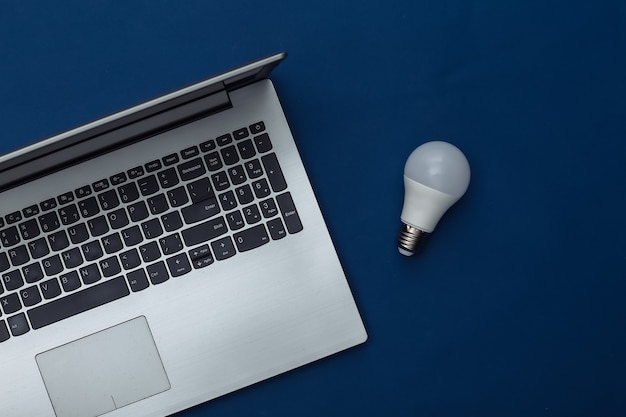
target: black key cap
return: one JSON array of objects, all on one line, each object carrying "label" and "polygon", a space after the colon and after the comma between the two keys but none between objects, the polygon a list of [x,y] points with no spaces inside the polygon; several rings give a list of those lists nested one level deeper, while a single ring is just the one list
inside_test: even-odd
[{"label": "black key cap", "polygon": [[88,185],[86,185],[75,190],[75,194],[78,199],[80,199],[88,196],[91,195],[92,191],[90,186]]},{"label": "black key cap", "polygon": [[232,136],[229,134],[225,134],[216,138],[216,141],[219,146],[223,146],[232,142]]},{"label": "black key cap", "polygon": [[274,200],[274,199],[270,198],[260,202],[259,205],[264,218],[269,218],[273,217],[278,214],[278,209]]},{"label": "black key cap", "polygon": [[169,209],[169,208],[165,194],[158,194],[158,195],[148,198],[147,202],[150,212],[154,215],[162,214]]},{"label": "black key cap", "polygon": [[250,179],[254,179],[260,177],[263,173],[263,171],[260,160],[256,159],[253,160],[249,161],[248,161],[244,164],[245,170],[246,168],[247,175]]},{"label": "black key cap", "polygon": [[159,191],[159,184],[155,175],[152,175],[145,177],[138,180],[138,186],[140,191],[143,196],[151,195]]},{"label": "black key cap", "polygon": [[50,199],[48,199],[40,203],[40,207],[42,210],[43,211],[47,211],[52,209],[56,207],[57,205],[56,199],[52,198]]},{"label": "black key cap", "polygon": [[256,134],[261,132],[265,130],[265,126],[264,122],[260,121],[256,123],[253,123],[255,124],[249,126],[249,128],[252,134]]},{"label": "black key cap", "polygon": [[203,162],[201,158],[196,158],[192,160],[178,166],[178,171],[182,180],[185,181],[191,180],[199,177],[205,174],[206,170]]},{"label": "black key cap", "polygon": [[161,255],[157,242],[154,241],[139,247],[139,252],[144,262],[148,263],[157,260]]},{"label": "black key cap", "polygon": [[5,223],[3,218],[1,216],[0,218],[0,228],[5,226]]},{"label": "black key cap", "polygon": [[5,219],[6,217],[7,224],[10,224],[15,223],[22,220],[22,216],[21,212],[17,211],[6,215]]},{"label": "black key cap", "polygon": [[264,225],[262,224],[256,226],[234,234],[233,237],[238,250],[242,252],[254,249],[263,245],[269,242],[269,237]]},{"label": "black key cap", "polygon": [[71,192],[67,192],[57,197],[57,200],[60,205],[64,205],[74,201],[74,194]]},{"label": "black key cap", "polygon": [[217,146],[215,141],[213,140],[209,140],[200,144],[200,150],[203,152],[209,152],[216,149]]},{"label": "black key cap", "polygon": [[30,329],[24,313],[21,313],[14,316],[8,318],[7,321],[9,328],[13,336],[19,336],[27,333]]},{"label": "black key cap", "polygon": [[109,186],[109,184],[108,179],[102,179],[92,184],[93,189],[96,193],[104,190],[108,188]]},{"label": "black key cap", "polygon": [[24,278],[27,283],[33,283],[38,281],[44,278],[42,267],[39,263],[35,263],[26,266],[22,268],[22,273]]},{"label": "black key cap", "polygon": [[93,286],[84,289],[43,305],[35,307],[27,312],[33,329],[37,329],[105,304],[131,294],[126,284],[124,277],[120,276]]},{"label": "black key cap", "polygon": [[0,320],[0,343],[5,341],[9,339],[10,337],[10,335],[8,329],[4,320]]},{"label": "black key cap", "polygon": [[140,201],[129,206],[128,205],[128,210],[130,217],[133,222],[138,222],[147,218],[149,215],[148,209],[144,201]]},{"label": "black key cap", "polygon": [[248,159],[253,157],[256,155],[256,151],[252,142],[252,140],[248,139],[238,144],[237,145],[238,149],[242,159]]},{"label": "black key cap", "polygon": [[262,179],[257,180],[252,183],[252,187],[257,198],[263,198],[268,196],[271,192],[270,188],[265,178],[260,178]]},{"label": "black key cap", "polygon": [[204,156],[205,157],[205,161],[209,171],[216,171],[222,168],[223,164],[218,152],[214,151]]},{"label": "black key cap", "polygon": [[[100,209],[96,197],[90,197],[86,199],[78,202],[79,211],[84,218],[86,218],[94,216],[100,212]],[[42,228],[43,230],[43,225]]]},{"label": "black key cap", "polygon": [[61,289],[58,280],[55,278],[43,282],[39,285],[44,299],[51,299],[56,297],[61,294]]},{"label": "black key cap", "polygon": [[83,222],[74,226],[72,226],[67,230],[72,243],[77,244],[81,243],[88,240],[90,236],[87,227]]},{"label": "black key cap", "polygon": [[127,181],[127,176],[124,172],[113,175],[109,179],[112,186],[116,186],[121,184]]},{"label": "black key cap", "polygon": [[176,277],[181,276],[191,271],[192,269],[191,265],[187,256],[184,252],[180,254],[167,259],[167,265],[171,276]]},{"label": "black key cap", "polygon": [[54,255],[50,257],[43,260],[42,263],[45,272],[47,276],[52,276],[60,273],[63,269],[63,265],[61,259],[58,255]]},{"label": "black key cap", "polygon": [[237,166],[229,168],[228,171],[229,176],[232,183],[232,184],[237,185],[241,184],[246,181],[246,178],[245,171],[242,165],[237,165]]},{"label": "black key cap", "polygon": [[92,261],[98,259],[104,255],[101,244],[96,240],[82,245],[81,248],[86,261]]},{"label": "black key cap", "polygon": [[179,159],[178,154],[174,153],[173,153],[162,158],[162,163],[163,161],[164,166],[170,166],[179,162]]},{"label": "black key cap", "polygon": [[183,245],[179,234],[174,234],[169,236],[159,239],[159,241],[162,253],[167,256],[178,252],[183,249]]},{"label": "black key cap", "polygon": [[41,230],[46,233],[52,232],[60,227],[60,221],[56,212],[49,212],[38,217],[41,226]]},{"label": "black key cap", "polygon": [[229,145],[231,146],[226,147],[221,150],[221,155],[225,165],[231,165],[237,163],[239,160],[239,156],[234,145]]},{"label": "black key cap", "polygon": [[19,230],[24,240],[28,240],[37,237],[40,233],[39,226],[36,219],[32,219],[24,222],[19,225]]},{"label": "black key cap", "polygon": [[163,225],[166,232],[171,232],[177,230],[183,226],[182,218],[178,212],[171,212],[161,216],[161,221]]},{"label": "black key cap", "polygon": [[106,210],[111,210],[119,206],[120,202],[116,190],[112,189],[98,195],[98,199],[103,210],[108,211]]},{"label": "black key cap", "polygon": [[247,223],[250,224],[254,224],[260,221],[261,219],[261,215],[258,207],[255,203],[251,205],[246,207],[242,209],[245,218]]},{"label": "black key cap", "polygon": [[17,247],[13,248],[8,251],[9,258],[13,266],[17,267],[25,264],[30,261],[30,257],[26,245],[22,245]]},{"label": "black key cap", "polygon": [[105,237],[101,239],[102,244],[105,251],[108,254],[114,253],[120,251],[123,247],[122,240],[119,233],[115,233]]},{"label": "black key cap", "polygon": [[227,226],[223,217],[220,216],[219,218],[213,219],[200,224],[183,231],[182,232],[183,240],[187,246],[194,246],[200,243],[202,243],[217,237],[227,232],[228,230]]},{"label": "black key cap", "polygon": [[229,226],[232,231],[237,230],[241,228],[245,225],[242,214],[239,210],[228,213],[226,216],[227,221]]},{"label": "black key cap", "polygon": [[22,307],[17,293],[11,293],[0,298],[0,305],[2,306],[2,310],[6,314],[11,314],[19,311]]},{"label": "black key cap", "polygon": [[128,176],[130,179],[134,179],[138,178],[143,175],[144,175],[144,171],[143,167],[139,166],[138,166],[127,171]]},{"label": "black key cap", "polygon": [[[10,268],[10,263],[7,256],[3,251],[1,254],[0,252],[0,272],[3,272]],[[0,287],[0,293],[1,291],[1,285]]]},{"label": "black key cap", "polygon": [[77,207],[74,203],[65,207],[60,208],[58,211],[61,222],[64,225],[69,225],[74,223],[80,220],[80,215]]},{"label": "black key cap", "polygon": [[228,178],[228,177],[225,171],[221,171],[219,172],[211,175],[211,179],[212,179],[215,190],[220,191],[227,189],[230,185]]},{"label": "black key cap", "polygon": [[195,269],[199,269],[211,265],[214,261],[214,259],[208,245],[203,245],[191,251],[189,251],[189,255],[191,259],[192,264]]},{"label": "black key cap", "polygon": [[120,260],[122,267],[126,270],[134,269],[139,266],[142,262],[137,249],[133,248],[133,249],[124,252],[119,255]]},{"label": "black key cap", "polygon": [[[53,251],[59,251],[64,249],[69,246],[70,242],[67,233],[63,230],[61,230],[52,234],[48,236],[48,240],[50,247]],[[33,257],[37,258],[36,257],[33,253]]]},{"label": "black key cap", "polygon": [[195,223],[209,218],[219,213],[220,212],[220,208],[215,198],[210,198],[212,199],[205,200],[184,208],[182,211],[183,219],[184,217],[186,223],[189,224]]},{"label": "black key cap", "polygon": [[17,289],[24,285],[24,282],[21,275],[20,270],[14,270],[4,274],[3,273],[2,280],[7,291],[12,291]]},{"label": "black key cap", "polygon": [[79,273],[83,283],[86,285],[93,284],[101,279],[100,269],[99,271],[97,264],[91,264],[79,269]]},{"label": "black key cap", "polygon": [[233,192],[233,191],[229,190],[219,196],[220,203],[223,209],[223,210],[228,211],[234,209],[237,205],[237,201]]},{"label": "black key cap", "polygon": [[31,286],[20,291],[20,296],[24,307],[31,307],[37,304],[42,301],[41,295],[37,286]]},{"label": "black key cap", "polygon": [[264,133],[262,134],[254,137],[254,141],[256,146],[259,153],[262,153],[270,151],[273,147],[270,139],[268,133]]},{"label": "black key cap", "polygon": [[249,132],[247,128],[245,126],[244,128],[238,129],[233,132],[233,135],[236,140],[240,140],[245,138],[249,136]]},{"label": "black key cap", "polygon": [[156,175],[162,188],[170,188],[175,186],[179,183],[179,179],[175,168],[172,167],[165,170],[161,171]]},{"label": "black key cap", "polygon": [[130,203],[138,199],[140,195],[139,194],[139,190],[137,186],[134,182],[133,182],[120,186],[117,190],[120,198],[123,203]]},{"label": "black key cap", "polygon": [[233,256],[236,254],[236,251],[231,238],[227,236],[223,238],[211,243],[211,248],[214,253],[217,260],[224,260]]},{"label": "black key cap", "polygon": [[155,238],[163,234],[163,230],[160,223],[158,219],[155,218],[141,224],[146,239],[150,239]]},{"label": "black key cap", "polygon": [[124,240],[126,246],[133,246],[142,242],[143,238],[141,231],[138,225],[136,225],[122,231],[122,237]]},{"label": "black key cap", "polygon": [[36,205],[32,205],[22,210],[24,217],[27,218],[37,215],[40,211],[39,212],[39,207]]},{"label": "black key cap", "polygon": [[61,254],[61,256],[66,268],[69,269],[74,268],[82,264],[83,260],[81,252],[79,248],[73,248]]},{"label": "black key cap", "polygon": [[287,233],[282,222],[281,218],[277,218],[271,220],[267,222],[267,226],[270,234],[273,240],[278,240],[286,236]]},{"label": "black key cap", "polygon": [[124,227],[129,224],[129,219],[124,208],[119,209],[114,211],[107,214],[108,220],[112,229],[119,229]]},{"label": "black key cap", "polygon": [[77,271],[71,271],[68,273],[64,274],[59,277],[60,282],[62,287],[65,292],[69,292],[77,290],[81,286],[81,282]]},{"label": "black key cap", "polygon": [[189,159],[199,155],[199,150],[197,146],[192,146],[181,151],[181,155],[184,160]]},{"label": "black key cap", "polygon": [[121,271],[121,267],[117,258],[118,257],[111,257],[100,261],[99,264],[101,270],[104,277],[110,277],[119,274]]},{"label": "black key cap", "polygon": [[103,215],[91,219],[87,221],[87,225],[91,234],[91,236],[96,237],[101,236],[105,234],[109,231],[109,227],[105,216]]},{"label": "black key cap", "polygon": [[17,226],[12,226],[1,231],[0,232],[0,240],[2,244],[5,248],[12,246],[20,242],[20,236],[18,231]]},{"label": "black key cap", "polygon": [[[169,202],[172,207],[179,207],[185,205],[189,200],[185,187],[182,186],[175,189],[167,191],[167,195]],[[207,180],[208,183],[208,179]]]},{"label": "black key cap", "polygon": [[290,193],[288,192],[278,196],[276,198],[279,206],[286,225],[287,229],[290,234],[296,233],[304,229],[303,227],[292,198]]},{"label": "black key cap", "polygon": [[158,170],[162,168],[162,164],[161,164],[160,160],[155,160],[145,164],[146,173],[147,172],[153,172]]},{"label": "black key cap", "polygon": [[151,265],[146,268],[150,282],[155,285],[165,282],[169,279],[169,275],[166,267],[164,262],[160,261],[155,264]]},{"label": "black key cap", "polygon": [[215,197],[214,191],[208,178],[206,177],[191,183],[187,186],[189,193],[192,202],[195,203],[211,198]]},{"label": "black key cap", "polygon": [[146,289],[149,285],[148,280],[146,273],[143,269],[141,269],[128,273],[126,277],[131,291],[136,292]]},{"label": "black key cap", "polygon": [[271,185],[273,192],[279,192],[285,190],[287,187],[287,185],[282,172],[275,153],[271,153],[262,157],[261,159]]},{"label": "black key cap", "polygon": [[243,205],[251,202],[254,200],[254,196],[252,190],[248,184],[244,184],[244,185],[235,189],[235,193],[239,201],[239,203]]}]

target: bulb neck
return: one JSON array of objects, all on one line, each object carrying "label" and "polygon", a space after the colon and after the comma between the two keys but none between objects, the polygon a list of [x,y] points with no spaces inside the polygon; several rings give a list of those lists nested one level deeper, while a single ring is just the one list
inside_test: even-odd
[{"label": "bulb neck", "polygon": [[411,256],[418,250],[428,233],[419,229],[414,227],[407,224],[403,224],[398,240],[398,248],[401,254],[407,256]]}]

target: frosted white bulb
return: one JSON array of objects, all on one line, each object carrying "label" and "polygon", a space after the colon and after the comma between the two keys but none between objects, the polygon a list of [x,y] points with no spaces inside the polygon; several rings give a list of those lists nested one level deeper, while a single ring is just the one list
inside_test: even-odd
[{"label": "frosted white bulb", "polygon": [[412,152],[405,165],[404,176],[405,196],[401,219],[404,225],[398,241],[398,247],[401,254],[409,256],[413,254],[423,234],[432,232],[443,215],[467,190],[470,179],[470,167],[465,155],[457,148],[449,143],[441,141],[433,141],[421,145]]}]

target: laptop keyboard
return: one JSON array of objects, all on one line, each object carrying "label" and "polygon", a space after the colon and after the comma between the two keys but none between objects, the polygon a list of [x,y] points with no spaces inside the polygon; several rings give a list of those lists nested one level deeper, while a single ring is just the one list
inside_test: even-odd
[{"label": "laptop keyboard", "polygon": [[148,291],[151,286],[163,284],[174,278],[228,259],[240,252],[249,251],[302,230],[302,225],[265,126],[261,121],[144,164],[27,207],[22,210],[0,216],[0,272],[2,276],[0,287],[0,343],[137,292]]}]

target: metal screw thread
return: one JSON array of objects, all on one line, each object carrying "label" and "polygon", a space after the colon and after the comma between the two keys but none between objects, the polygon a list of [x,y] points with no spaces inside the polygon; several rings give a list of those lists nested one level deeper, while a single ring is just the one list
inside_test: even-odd
[{"label": "metal screw thread", "polygon": [[400,233],[398,240],[398,247],[400,252],[406,255],[412,255],[417,249],[419,245],[421,240],[426,236],[426,232],[409,225],[404,224]]}]

